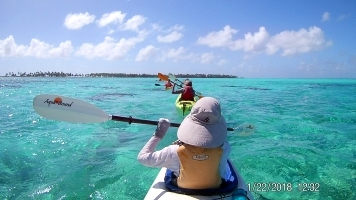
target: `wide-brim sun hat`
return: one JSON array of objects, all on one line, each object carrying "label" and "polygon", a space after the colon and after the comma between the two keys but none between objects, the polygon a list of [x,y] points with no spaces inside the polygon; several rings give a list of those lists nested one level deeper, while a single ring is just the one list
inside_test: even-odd
[{"label": "wide-brim sun hat", "polygon": [[178,129],[177,134],[178,139],[184,143],[196,146],[207,148],[216,148],[222,146],[226,139],[227,135],[227,127],[225,119],[221,114],[221,110],[220,103],[215,98],[209,97],[204,97],[196,102],[192,108],[190,114],[187,115],[181,124]]}]

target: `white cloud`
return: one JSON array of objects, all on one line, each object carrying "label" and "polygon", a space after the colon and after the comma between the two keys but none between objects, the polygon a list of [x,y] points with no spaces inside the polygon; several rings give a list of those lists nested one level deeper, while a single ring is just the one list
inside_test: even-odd
[{"label": "white cloud", "polygon": [[342,14],[344,15],[340,15],[337,19],[337,21],[341,21],[345,19],[351,15]]},{"label": "white cloud", "polygon": [[266,50],[267,54],[272,54],[279,50],[282,50],[282,55],[284,56],[291,55],[299,53],[304,53],[312,51],[319,50],[331,45],[333,43],[330,41],[325,41],[323,31],[319,28],[314,26],[308,29],[310,30],[302,29],[298,31],[284,31],[272,37],[269,41],[267,45],[267,49]]},{"label": "white cloud", "polygon": [[300,53],[305,53],[310,51],[319,50],[331,45],[333,43],[330,41],[325,41],[323,31],[319,28],[314,26],[308,29],[301,29],[298,31],[284,31],[271,37],[267,31],[264,27],[260,27],[258,32],[253,34],[249,33],[245,34],[244,39],[233,40],[232,35],[236,33],[236,30],[232,29],[228,26],[225,26],[223,30],[217,32],[213,32],[209,33],[206,37],[199,37],[197,43],[202,45],[206,45],[210,47],[219,47],[228,48],[235,51],[238,50],[242,50],[247,53],[251,53],[248,57],[255,53],[260,53],[264,52],[269,55],[274,54],[280,50],[283,51],[281,55],[285,56]]},{"label": "white cloud", "polygon": [[150,46],[147,46],[139,51],[138,55],[137,55],[135,60],[138,61],[148,60],[148,59],[154,55],[155,55],[158,50],[158,48],[156,48],[152,45],[148,45]]},{"label": "white cloud", "polygon": [[167,51],[164,51],[163,55],[162,56],[161,60],[165,60],[165,58],[168,58],[174,60],[172,61],[185,60],[193,59],[195,57],[191,54],[188,54],[186,49],[184,47],[180,47],[176,49],[171,49]]},{"label": "white cloud", "polygon": [[183,56],[186,51],[186,49],[182,47],[177,48],[179,49],[170,49],[167,53],[167,57],[170,58],[178,58]]},{"label": "white cloud", "polygon": [[246,52],[250,52],[255,53],[263,51],[265,48],[266,43],[267,43],[269,38],[269,34],[264,27],[260,27],[259,30],[260,31],[253,34],[249,33],[245,34],[245,38],[243,39],[234,41],[230,48],[232,50],[243,50]]},{"label": "white cloud", "polygon": [[162,27],[158,24],[155,23],[150,26],[152,26],[152,30],[157,30],[158,31],[162,30]]},{"label": "white cloud", "polygon": [[95,20],[95,15],[91,15],[87,12],[85,13],[71,14],[71,13],[66,16],[64,24],[68,29],[79,29],[86,25],[90,24],[91,23]]},{"label": "white cloud", "polygon": [[20,52],[23,47],[21,46],[17,46],[14,39],[12,35],[9,36],[9,37],[4,40],[0,40],[0,56],[3,57],[20,56],[18,52],[19,50]]},{"label": "white cloud", "polygon": [[202,45],[206,45],[210,47],[223,47],[230,46],[232,41],[232,35],[236,34],[238,31],[234,29],[231,29],[230,26],[225,26],[223,30],[216,32],[212,32],[207,35],[208,36],[203,37],[199,37],[197,43]]},{"label": "white cloud", "polygon": [[116,30],[110,29],[109,29],[107,33],[109,35],[113,34],[115,31]]},{"label": "white cloud", "polygon": [[103,42],[96,45],[95,45],[88,43],[83,44],[76,53],[76,55],[81,56],[83,56],[89,58],[100,57],[109,60],[121,59],[127,55],[128,51],[135,47],[136,44],[143,41],[144,38],[143,35],[139,35],[139,37],[135,37],[127,39],[123,38],[116,42],[114,38],[107,36]]},{"label": "white cloud", "polygon": [[66,40],[68,41],[60,43],[59,47],[55,48],[49,49],[49,53],[50,57],[69,57],[72,52],[73,52],[73,48],[71,44],[71,41]]},{"label": "white cloud", "polygon": [[[166,30],[163,30],[164,35],[158,35],[157,37],[157,41],[163,43],[171,43],[180,40],[183,36],[184,35],[180,32],[184,30],[184,26],[175,25]],[[159,30],[161,30],[160,28]]]},{"label": "white cloud", "polygon": [[157,41],[159,42],[166,43],[170,43],[180,40],[183,36],[183,34],[176,31],[173,31],[173,32],[169,34],[164,36],[158,35],[157,37]]},{"label": "white cloud", "polygon": [[212,62],[215,58],[213,53],[203,53],[200,57],[200,62],[203,64],[208,64]]},{"label": "white cloud", "polygon": [[146,19],[145,18],[145,17],[138,15],[136,15],[134,16],[126,21],[127,22],[123,24],[122,29],[125,30],[139,31],[138,27],[144,23]]},{"label": "white cloud", "polygon": [[100,28],[101,27],[102,27],[112,23],[114,24],[121,23],[123,22],[126,15],[126,13],[122,13],[121,11],[114,11],[114,12],[103,14],[102,16],[97,22]]},{"label": "white cloud", "polygon": [[21,45],[17,45],[12,35],[10,36],[4,40],[0,40],[0,56],[3,57],[27,56],[30,56],[40,58],[47,58],[66,57],[71,56],[69,55],[73,52],[73,48],[71,42],[72,41],[67,41],[60,43],[59,47],[54,47],[51,45],[41,41],[37,39],[32,39],[29,46]]},{"label": "white cloud", "polygon": [[228,63],[228,60],[224,59],[220,59],[222,60],[218,61],[217,65],[220,66],[222,66]]},{"label": "white cloud", "polygon": [[328,12],[324,12],[322,16],[322,20],[320,21],[324,22],[329,20],[330,18],[330,13]]},{"label": "white cloud", "polygon": [[184,27],[183,25],[178,26],[180,25],[176,25],[171,27],[167,30],[167,32],[178,31],[183,31]]}]

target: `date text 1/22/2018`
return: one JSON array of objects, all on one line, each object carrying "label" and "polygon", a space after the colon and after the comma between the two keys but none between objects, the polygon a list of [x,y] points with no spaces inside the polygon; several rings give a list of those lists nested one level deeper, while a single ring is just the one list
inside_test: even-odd
[{"label": "date text 1/22/2018", "polygon": [[[287,183],[269,182],[256,182],[252,183],[249,183],[247,184],[248,188],[249,191],[256,192],[289,192],[293,191],[294,188],[292,183]],[[318,183],[298,183],[296,189],[300,192],[318,192],[320,188],[320,184]]]}]

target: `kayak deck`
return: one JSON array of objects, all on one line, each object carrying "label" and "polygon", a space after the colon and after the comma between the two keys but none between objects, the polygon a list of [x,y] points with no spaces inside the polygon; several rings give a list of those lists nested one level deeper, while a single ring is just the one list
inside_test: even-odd
[{"label": "kayak deck", "polygon": [[185,116],[189,114],[192,108],[198,99],[196,98],[195,97],[195,101],[180,101],[181,95],[182,94],[179,94],[175,102],[175,106],[178,113],[179,114],[183,116]]}]

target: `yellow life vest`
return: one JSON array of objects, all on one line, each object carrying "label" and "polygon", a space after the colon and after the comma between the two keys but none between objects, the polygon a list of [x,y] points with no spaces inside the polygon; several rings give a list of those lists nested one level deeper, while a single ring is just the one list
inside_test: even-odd
[{"label": "yellow life vest", "polygon": [[197,189],[202,189],[219,188],[221,183],[221,178],[219,172],[219,165],[223,150],[220,147],[216,148],[206,148],[198,147],[186,144],[182,144],[178,149],[177,152],[180,162],[180,173],[177,179],[177,185],[182,188]]}]

